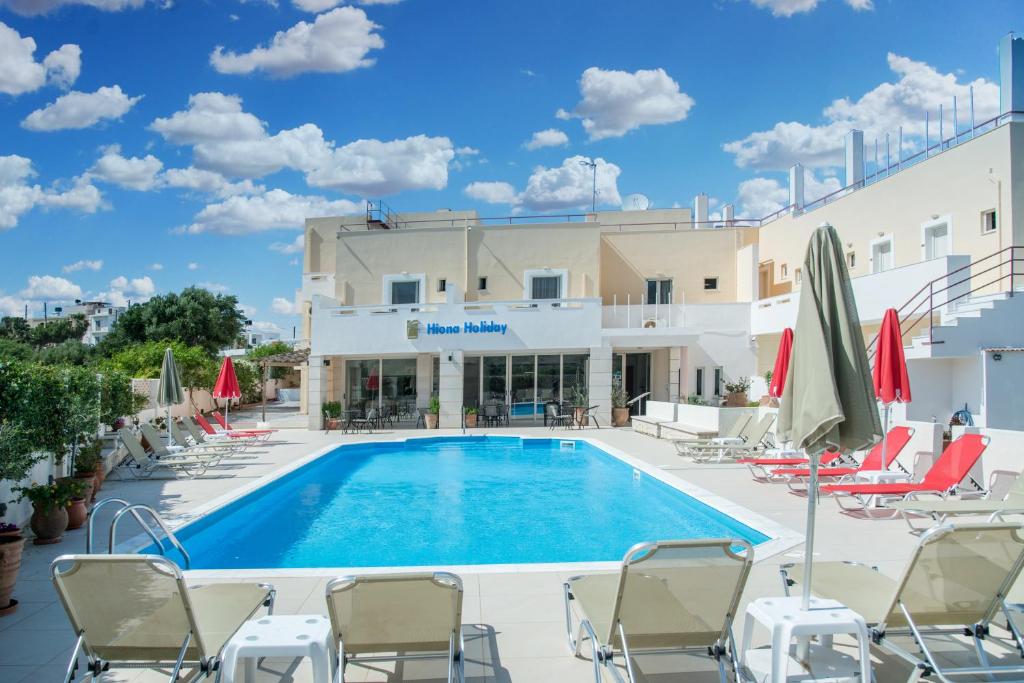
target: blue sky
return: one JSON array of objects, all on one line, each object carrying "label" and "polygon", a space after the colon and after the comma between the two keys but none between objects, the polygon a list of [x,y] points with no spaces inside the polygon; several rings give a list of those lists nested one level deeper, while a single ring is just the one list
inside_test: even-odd
[{"label": "blue sky", "polygon": [[134,301],[194,284],[236,294],[254,321],[290,330],[297,320],[288,310],[301,275],[301,220],[304,215],[358,211],[362,200],[382,198],[396,211],[475,207],[484,215],[575,212],[590,203],[590,180],[578,157],[597,158],[601,204],[612,209],[630,192],[644,192],[656,208],[690,204],[698,191],[712,196],[712,211],[731,201],[740,216],[761,216],[785,203],[785,170],[796,160],[807,166],[808,199],[838,187],[843,133],[853,126],[864,129],[869,142],[904,125],[906,150],[918,148],[925,110],[935,118],[943,102],[950,131],[952,96],[959,97],[962,126],[971,85],[979,120],[998,106],[996,41],[1021,24],[1024,13],[1017,2],[902,2],[882,0],[742,0],[666,2],[411,0],[205,0],[0,0],[0,313],[18,313],[79,296]]}]

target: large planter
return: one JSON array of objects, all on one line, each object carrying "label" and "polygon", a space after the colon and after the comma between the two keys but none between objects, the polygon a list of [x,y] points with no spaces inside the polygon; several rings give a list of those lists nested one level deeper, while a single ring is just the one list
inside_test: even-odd
[{"label": "large planter", "polygon": [[336,430],[340,429],[341,422],[340,418],[324,418],[324,429],[327,431]]},{"label": "large planter", "polygon": [[94,471],[86,473],[76,473],[74,479],[84,485],[81,496],[86,505],[91,503],[94,498],[94,493],[96,489],[96,476]]},{"label": "large planter", "polygon": [[478,414],[474,413],[470,414],[465,414],[465,426],[468,428],[476,428],[478,423]]},{"label": "large planter", "polygon": [[95,484],[92,496],[92,501],[95,501],[100,490],[105,480],[106,474],[105,462],[102,458],[96,465],[94,469],[94,478]]},{"label": "large planter", "polygon": [[612,422],[614,427],[622,427],[628,424],[630,419],[629,412],[629,408],[625,407],[616,407],[612,409]]},{"label": "large planter", "polygon": [[749,403],[746,392],[731,392],[726,395],[725,407],[747,407]]},{"label": "large planter", "polygon": [[25,539],[20,534],[0,536],[0,616],[5,616],[14,612],[17,607],[17,601],[12,599],[12,595],[20,567]]},{"label": "large planter", "polygon": [[88,515],[88,511],[85,498],[77,497],[72,499],[71,503],[67,509],[68,519],[67,530],[73,530],[82,527],[86,522]]},{"label": "large planter", "polygon": [[438,424],[439,418],[438,414],[427,413],[424,417],[426,429],[438,429]]},{"label": "large planter", "polygon": [[53,544],[62,541],[62,536],[68,525],[68,513],[66,507],[52,506],[48,508],[43,508],[33,505],[34,512],[30,520],[30,527],[35,535],[34,544],[39,545]]}]

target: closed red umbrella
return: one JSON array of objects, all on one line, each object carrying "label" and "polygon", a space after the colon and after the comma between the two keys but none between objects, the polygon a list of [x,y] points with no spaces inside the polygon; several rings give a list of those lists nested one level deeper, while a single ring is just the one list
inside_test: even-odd
[{"label": "closed red umbrella", "polygon": [[224,359],[217,379],[212,394],[214,398],[222,398],[227,400],[225,411],[225,422],[228,421],[229,408],[231,399],[236,399],[241,397],[241,392],[231,358],[226,356]]},{"label": "closed red umbrella", "polygon": [[911,401],[911,392],[898,313],[895,309],[891,308],[885,312],[878,336],[873,374],[873,383],[876,396],[884,405],[883,463],[887,463],[887,438],[891,405],[895,402],[907,403]]},{"label": "closed red umbrella", "polygon": [[793,343],[793,333],[792,329],[787,327],[782,334],[779,347],[772,374],[772,378],[768,390],[769,396],[776,398],[781,397],[786,383],[786,377],[788,372]]}]

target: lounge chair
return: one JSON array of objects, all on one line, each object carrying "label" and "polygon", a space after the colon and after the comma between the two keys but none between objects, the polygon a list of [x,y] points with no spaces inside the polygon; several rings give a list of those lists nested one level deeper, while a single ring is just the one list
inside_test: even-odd
[{"label": "lounge chair", "polygon": [[[849,511],[860,511],[870,517],[877,516],[872,511],[872,504],[881,501],[904,498],[911,494],[931,492],[944,499],[949,493],[957,488],[978,461],[990,441],[989,437],[978,434],[963,434],[950,444],[927,472],[920,483],[907,482],[868,484],[827,484],[820,489],[823,493],[832,495],[842,509]],[[890,508],[886,508],[884,513],[897,514]]]},{"label": "lounge chair", "polygon": [[[774,475],[780,471],[804,471],[799,466],[808,464],[809,460],[803,457],[756,457],[752,458],[741,458],[736,462],[747,465],[754,479],[758,481],[780,481]],[[829,470],[836,469],[835,464],[842,462],[842,455],[840,451],[825,451],[819,461],[820,473],[825,469]],[[799,470],[793,470],[793,468],[799,468]]]},{"label": "lounge chair", "polygon": [[143,421],[139,426],[140,431],[148,444],[150,450],[154,456],[160,459],[176,457],[195,457],[202,460],[209,460],[212,464],[216,464],[229,454],[229,450],[208,445],[196,446],[191,446],[186,443],[176,443],[172,445],[165,445],[162,436],[152,424]]},{"label": "lounge chair", "polygon": [[[812,592],[819,597],[838,600],[863,616],[867,622],[873,643],[915,667],[912,679],[935,674],[939,680],[948,681],[954,676],[973,675],[982,678],[1004,673],[1024,673],[1024,663],[999,666],[989,664],[982,642],[988,632],[990,622],[1004,606],[1004,599],[1024,565],[1024,539],[1018,524],[964,524],[938,526],[924,533],[899,579],[894,580],[863,564],[840,562],[815,562],[812,577]],[[950,664],[948,648],[951,635],[962,635],[974,638],[978,667],[958,667]],[[803,565],[782,567],[785,590],[803,580]],[[893,641],[899,637],[911,637],[920,651],[912,653]],[[927,640],[936,636],[940,638],[941,658],[936,658]]]},{"label": "lounge chair", "polygon": [[223,448],[223,452],[230,453],[239,452],[245,449],[250,442],[246,441],[229,439],[227,440],[198,440],[190,434],[185,432],[179,425],[177,421],[172,420],[170,424],[171,434],[176,444],[189,448],[200,448],[219,451]]},{"label": "lounge chair", "polygon": [[679,455],[685,455],[689,453],[689,448],[710,445],[742,445],[748,440],[757,422],[753,418],[753,414],[745,414],[738,417],[729,428],[719,436],[707,439],[673,439],[672,442],[675,446]]},{"label": "lounge chair", "polygon": [[766,414],[747,432],[748,436],[743,444],[703,444],[695,446],[691,446],[687,449],[689,457],[695,462],[711,462],[734,461],[752,457],[770,445],[769,432],[775,420],[775,414]]},{"label": "lounge chair", "polygon": [[[725,660],[736,675],[737,665],[732,628],[739,600],[752,564],[753,548],[744,540],[721,538],[641,543],[628,550],[618,574],[597,574],[571,577],[564,585],[566,627],[569,644],[575,656],[579,656],[583,637],[590,639],[595,683],[601,683],[601,665],[617,680],[622,680],[615,659],[621,655],[630,683],[637,681],[631,658],[633,654],[696,652],[708,654],[717,662],[721,681],[727,681]],[[580,621],[578,631],[573,626],[573,603]]]},{"label": "lounge chair", "polygon": [[[836,483],[846,483],[861,472],[887,470],[908,444],[915,430],[905,426],[898,426],[890,429],[885,438],[885,460],[883,464],[883,441],[881,440],[872,447],[858,466],[825,466],[818,470],[819,481],[826,480]],[[783,467],[766,472],[768,478],[774,481],[783,481],[794,491],[806,491],[807,481],[811,474],[808,467]],[[824,454],[821,465],[826,465]]]},{"label": "lounge chair", "polygon": [[228,443],[237,443],[243,448],[253,443],[257,440],[255,437],[234,437],[224,433],[211,435],[206,433],[194,420],[186,416],[180,420],[180,426],[184,428],[195,445],[200,445],[209,444],[216,445]]},{"label": "lounge chair", "polygon": [[120,465],[119,471],[127,470],[134,478],[147,478],[160,469],[165,469],[176,473],[182,473],[189,477],[204,474],[208,468],[219,462],[220,457],[215,455],[204,457],[166,452],[163,456],[147,452],[135,434],[127,428],[118,429],[118,435],[128,454]]},{"label": "lounge chair", "polygon": [[329,582],[326,589],[326,599],[338,657],[338,665],[334,679],[336,683],[343,681],[346,665],[351,662],[396,661],[429,658],[447,658],[447,682],[464,682],[464,652],[462,632],[462,611],[463,591],[461,579],[456,575],[444,572],[387,574],[340,577]]},{"label": "lounge chair", "polygon": [[[50,568],[51,578],[77,637],[64,680],[68,683],[73,680],[80,655],[84,655],[93,681],[109,669],[132,668],[169,669],[169,681],[183,680],[190,681],[213,675],[219,664],[222,648],[240,626],[263,606],[272,611],[275,591],[269,584],[243,583],[213,583],[199,587],[188,586],[178,566],[168,559],[160,556],[131,554],[127,555],[63,555],[53,561]],[[177,678],[182,669],[195,669],[185,680]]]},{"label": "lounge chair", "polygon": [[227,422],[225,417],[218,411],[213,411],[211,414],[219,425],[226,431],[231,432],[236,432],[254,434],[268,434],[276,432],[276,429],[235,429]]},{"label": "lounge chair", "polygon": [[[927,528],[915,526],[915,522],[923,518],[931,522],[927,527],[945,523],[950,516],[971,515],[986,515],[992,518],[1000,518],[1004,515],[1024,513],[1024,477],[1020,473],[1008,470],[995,470],[990,474],[989,485],[983,498],[942,498],[926,492],[919,494],[908,494],[905,500],[891,503],[886,506],[898,511],[913,531],[923,531]],[[930,498],[921,499],[930,494]]]},{"label": "lounge chair", "polygon": [[271,432],[222,431],[218,431],[202,414],[197,412],[193,415],[196,422],[209,436],[223,435],[230,438],[253,439],[268,439]]}]

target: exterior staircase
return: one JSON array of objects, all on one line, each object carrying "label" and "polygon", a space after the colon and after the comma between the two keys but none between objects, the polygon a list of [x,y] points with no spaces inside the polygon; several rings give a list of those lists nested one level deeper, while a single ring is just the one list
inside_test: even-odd
[{"label": "exterior staircase", "polygon": [[905,349],[907,359],[930,358],[948,358],[974,356],[983,348],[1024,347],[1024,291],[1018,291],[1016,297],[1007,292],[968,296],[934,311],[934,320],[930,335],[926,324],[923,332],[912,337]]}]

